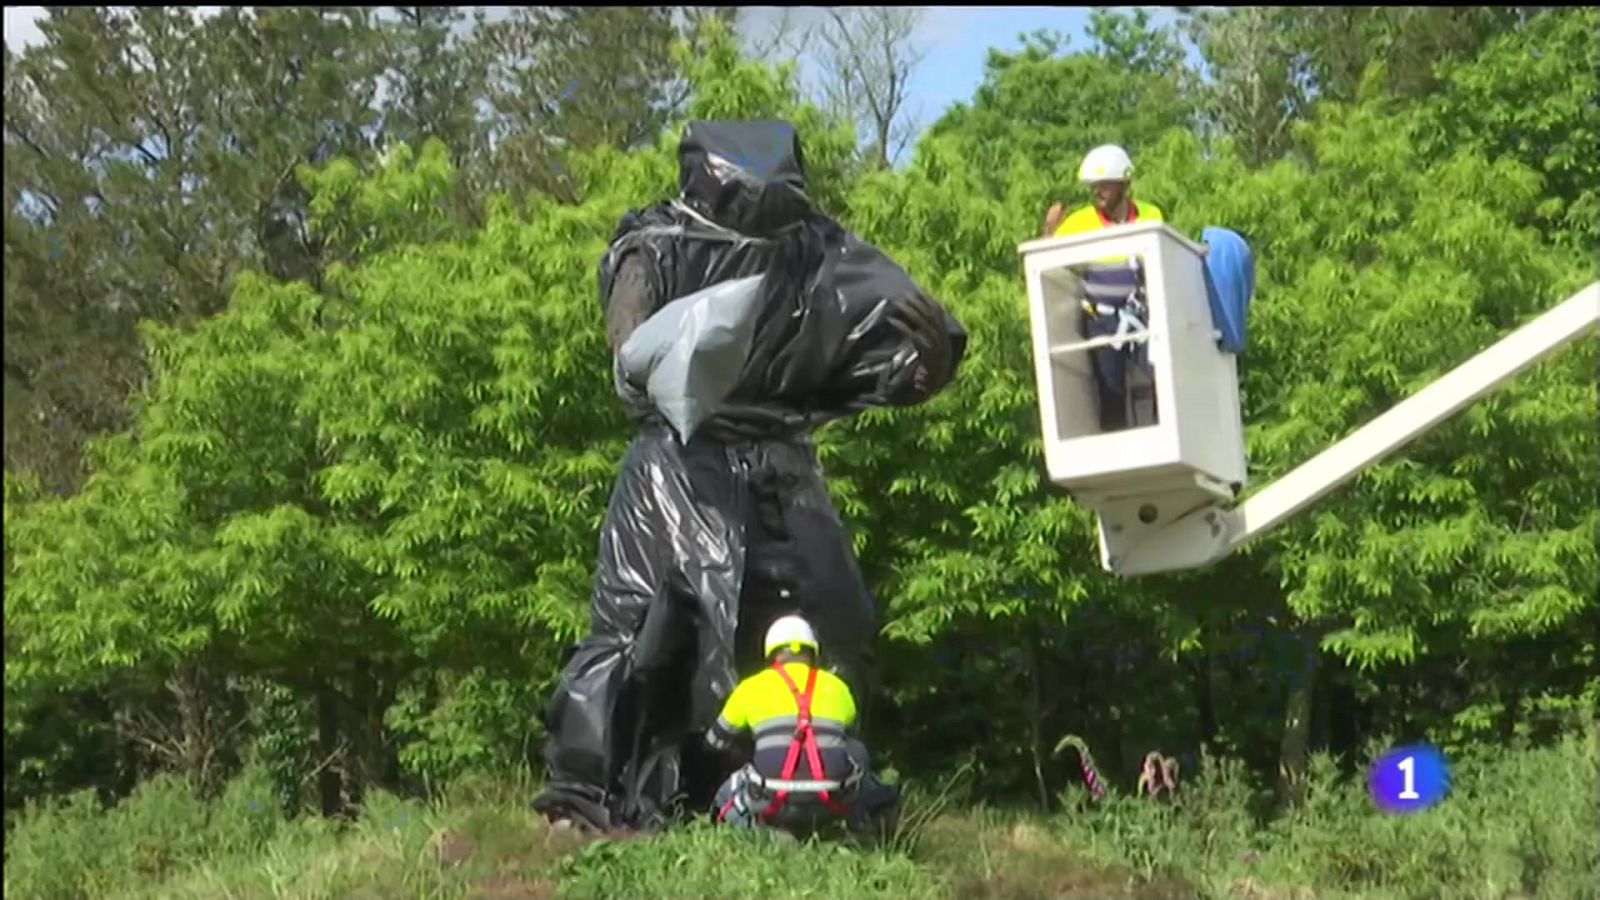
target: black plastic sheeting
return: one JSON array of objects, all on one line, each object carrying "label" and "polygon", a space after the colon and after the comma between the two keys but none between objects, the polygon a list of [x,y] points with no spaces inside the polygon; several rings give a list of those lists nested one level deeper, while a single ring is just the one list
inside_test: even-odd
[{"label": "black plastic sheeting", "polygon": [[782,122],[694,122],[680,141],[680,198],[626,214],[600,265],[601,302],[608,305],[619,267],[647,263],[651,310],[729,280],[760,275],[760,312],[742,369],[723,380],[726,393],[687,442],[667,424],[643,386],[615,366],[616,387],[639,430],[622,462],[602,529],[591,601],[591,633],[573,649],[545,714],[549,784],[534,806],[552,818],[573,817],[599,829],[661,827],[679,813],[703,811],[733,763],[710,754],[702,738],[740,677],[760,668],[762,635],[772,619],[792,611],[807,616],[817,630],[825,663],[850,684],[865,712],[873,640],[880,625],[876,603],[861,576],[847,535],[828,495],[808,433],[819,425],[872,407],[921,403],[953,379],[965,350],[966,332],[891,259],[815,211],[806,195],[801,144],[792,127]]}]

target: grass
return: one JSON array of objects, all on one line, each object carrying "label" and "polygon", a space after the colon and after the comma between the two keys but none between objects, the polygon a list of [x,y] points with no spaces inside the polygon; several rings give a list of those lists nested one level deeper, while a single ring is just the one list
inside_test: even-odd
[{"label": "grass", "polygon": [[1360,782],[1340,781],[1328,760],[1317,760],[1306,806],[1295,815],[1260,824],[1251,814],[1252,791],[1236,765],[1208,765],[1172,806],[1115,794],[1091,809],[1076,795],[1056,814],[957,805],[958,791],[910,791],[900,834],[876,849],[819,841],[797,844],[698,823],[649,838],[595,840],[550,828],[527,808],[528,785],[487,781],[465,782],[433,804],[376,794],[360,822],[343,827],[311,817],[288,821],[274,811],[270,781],[249,771],[212,803],[197,802],[178,781],[157,778],[109,811],[85,795],[26,810],[6,824],[4,893],[18,898],[523,898],[1084,898],[1219,898],[1289,900],[1308,898],[1592,899],[1600,869],[1600,832],[1594,803],[1600,787],[1594,732],[1545,748],[1489,753],[1455,762],[1453,793],[1433,810],[1401,818],[1374,812]]}]

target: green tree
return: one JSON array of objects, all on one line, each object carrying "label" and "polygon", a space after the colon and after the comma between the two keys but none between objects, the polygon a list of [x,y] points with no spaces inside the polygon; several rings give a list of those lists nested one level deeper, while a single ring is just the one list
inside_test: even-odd
[{"label": "green tree", "polygon": [[[1352,694],[1369,730],[1405,731],[1428,726],[1464,737],[1485,733],[1485,710],[1502,710],[1491,724],[1513,728],[1582,695],[1581,666],[1594,653],[1576,625],[1593,607],[1583,587],[1594,579],[1592,477],[1576,460],[1593,449],[1592,430],[1580,424],[1590,406],[1593,352],[1569,353],[1371,473],[1273,536],[1210,571],[1118,585],[1097,573],[1089,517],[1043,490],[1037,469],[1036,413],[1013,245],[1032,231],[1011,207],[1043,182],[1024,142],[1007,140],[1003,122],[951,116],[903,175],[865,179],[850,202],[855,221],[952,302],[972,330],[972,357],[947,401],[849,427],[873,435],[839,451],[853,468],[877,460],[875,476],[847,479],[852,515],[868,516],[867,550],[896,613],[889,632],[915,648],[900,660],[908,673],[901,699],[956,751],[980,721],[1001,747],[1029,747],[1032,716],[1047,718],[1046,729],[1091,726],[1110,744],[1201,737],[1242,749],[1281,739],[1281,751],[1257,756],[1259,765],[1299,771],[1314,733],[1326,736],[1328,708],[1315,685]],[[1254,482],[1270,481],[1573,290],[1586,275],[1581,259],[1515,224],[1538,208],[1537,183],[1529,169],[1462,150],[1434,164],[1422,153],[1430,125],[1422,108],[1383,97],[1380,66],[1357,104],[1321,104],[1316,122],[1295,127],[1308,158],[1252,170],[1238,154],[1176,129],[1141,152],[1140,192],[1163,200],[1180,231],[1223,224],[1251,234],[1260,267],[1244,393]],[[1075,669],[1071,656],[1126,637],[1074,639],[1093,599],[1112,635],[1147,632],[1148,674],[1102,660],[1091,670],[1116,672],[1116,698],[1067,689],[1061,703],[1029,701],[1030,665],[1051,685]],[[1492,668],[1536,647],[1560,660],[1552,691],[1515,677],[1463,686],[1451,667]],[[1272,619],[1252,662],[1219,661],[1241,649],[1238,628]],[[981,682],[994,701],[980,713],[949,700],[963,682]],[[982,183],[966,151],[982,145],[995,157],[982,169],[1008,173],[1003,190]],[[1422,704],[1385,703],[1380,692],[1401,680]],[[958,663],[930,668],[925,648],[950,648]],[[1016,780],[1018,757],[979,750]],[[1158,651],[1176,657],[1181,667],[1155,663]],[[1163,671],[1195,687],[1160,684]]]},{"label": "green tree", "polygon": [[575,203],[581,199],[574,184],[569,153],[607,146],[634,149],[654,139],[683,98],[674,91],[673,43],[679,36],[669,7],[516,7],[509,18],[479,26],[477,39],[485,44],[488,55],[491,157],[485,175],[485,192],[522,192],[531,188]]},{"label": "green tree", "polygon": [[1203,55],[1209,76],[1201,91],[1201,103],[1209,133],[1232,140],[1243,158],[1254,167],[1277,159],[1290,149],[1292,126],[1306,117],[1314,91],[1307,52],[1298,47],[1287,21],[1299,10],[1275,7],[1253,7],[1193,14],[1184,25]]},{"label": "green tree", "polygon": [[123,403],[144,374],[134,323],[144,318],[184,324],[213,313],[223,306],[235,274],[245,267],[259,267],[282,277],[317,277],[319,252],[303,226],[295,166],[360,151],[374,82],[364,54],[370,29],[361,11],[224,11],[202,22],[184,10],[63,8],[41,21],[45,44],[6,58],[7,344],[7,467],[37,470],[50,486],[71,490],[79,482],[78,451],[88,437],[125,423]]},{"label": "green tree", "polygon": [[1542,175],[1542,200],[1520,224],[1536,224],[1548,238],[1584,250],[1594,247],[1600,232],[1600,159],[1592,137],[1600,127],[1600,48],[1595,39],[1600,17],[1593,8],[1570,8],[1538,16],[1525,26],[1496,37],[1475,58],[1454,60],[1442,67],[1442,88],[1432,99],[1429,128],[1419,136],[1430,158],[1446,157],[1465,147],[1491,158],[1508,157]]},{"label": "green tree", "polygon": [[392,14],[380,22],[386,78],[386,97],[380,102],[384,116],[382,128],[384,140],[418,146],[429,138],[443,141],[459,162],[483,152],[478,104],[486,94],[486,60],[478,43],[467,36],[484,27],[484,12],[479,8],[470,18],[460,7],[392,7]]},{"label": "green tree", "polygon": [[1385,70],[1383,89],[1392,96],[1413,100],[1428,96],[1439,86],[1437,67],[1441,61],[1472,58],[1494,35],[1520,26],[1553,7],[1319,7],[1300,10],[1284,24],[1296,34],[1298,48],[1306,54],[1312,79],[1319,97],[1343,103],[1356,98],[1370,64],[1382,64]]},{"label": "green tree", "polygon": [[[335,267],[326,297],[303,284],[242,277],[229,309],[187,333],[153,328],[155,379],[133,434],[107,442],[102,467],[81,495],[40,509],[6,536],[17,542],[6,622],[20,637],[7,682],[36,701],[53,684],[91,684],[129,673],[157,677],[200,660],[231,674],[264,676],[317,699],[325,754],[348,740],[344,782],[324,781],[324,809],[338,809],[341,791],[383,777],[382,718],[402,681],[421,665],[554,655],[552,639],[579,626],[568,597],[580,595],[587,545],[578,515],[595,515],[606,463],[584,436],[606,412],[595,383],[580,385],[578,360],[599,348],[596,337],[554,324],[588,313],[592,300],[559,266],[528,272],[518,246],[531,235],[497,218],[476,245],[406,242],[405,235],[429,233],[454,177],[441,146],[434,143],[413,168],[408,153],[396,153],[383,177],[389,204],[313,204],[320,226],[334,233],[365,233],[360,217],[375,213],[391,230],[395,243],[364,268]],[[571,246],[597,253],[605,221],[590,215],[590,246]],[[553,330],[574,335],[567,348],[535,342]],[[546,239],[565,228],[560,215],[543,219]],[[339,184],[338,166],[308,184]],[[342,219],[341,232],[320,211],[331,205]]]},{"label": "green tree", "polygon": [[[228,309],[188,330],[149,325],[153,374],[132,430],[97,444],[95,473],[81,493],[68,499],[23,504],[7,521],[7,729],[47,704],[53,693],[133,680],[154,684],[198,665],[225,677],[266,679],[315,704],[321,758],[337,758],[322,774],[322,805],[329,812],[359,798],[364,784],[394,782],[396,761],[384,720],[405,690],[402,727],[427,736],[441,720],[413,706],[442,672],[473,682],[544,684],[586,622],[593,542],[626,433],[610,382],[592,268],[625,208],[672,195],[675,155],[667,140],[631,157],[605,147],[574,155],[574,181],[590,199],[579,207],[537,194],[526,220],[498,201],[484,228],[462,232],[450,214],[456,172],[442,143],[430,142],[418,157],[401,144],[368,176],[349,160],[299,171],[311,230],[333,260],[321,288],[247,273],[238,279]],[[816,111],[795,110],[792,84],[755,68],[718,66],[735,49],[725,31],[692,75],[705,78],[693,114],[778,116],[815,123]],[[821,188],[851,157],[851,135],[817,126],[814,143]]]},{"label": "green tree", "polygon": [[1383,65],[1383,89],[1392,96],[1411,101],[1426,99],[1441,87],[1441,67],[1471,59],[1497,35],[1521,28],[1549,7],[1462,7],[1447,8],[1405,7],[1371,7],[1184,9],[1184,29],[1200,50],[1209,77],[1198,91],[1208,129],[1235,141],[1242,156],[1252,166],[1264,165],[1293,150],[1292,126],[1311,115],[1315,100],[1352,101],[1369,64]]},{"label": "green tree", "polygon": [[239,272],[250,268],[316,285],[330,260],[307,222],[308,196],[294,174],[299,166],[345,157],[364,167],[387,142],[447,141],[462,172],[454,202],[458,218],[482,224],[488,195],[497,190],[521,198],[530,190],[571,191],[569,152],[601,146],[636,148],[655,139],[667,118],[680,113],[688,88],[669,51],[681,24],[669,8],[524,10],[507,21],[467,30],[458,12],[406,7],[387,12],[350,8],[229,8],[206,18],[173,8],[56,8],[40,23],[45,42],[18,55],[6,51],[6,467],[38,471],[48,487],[74,490],[82,476],[78,455],[87,438],[126,425],[125,400],[146,374],[134,323],[142,319],[187,324],[221,309]]}]

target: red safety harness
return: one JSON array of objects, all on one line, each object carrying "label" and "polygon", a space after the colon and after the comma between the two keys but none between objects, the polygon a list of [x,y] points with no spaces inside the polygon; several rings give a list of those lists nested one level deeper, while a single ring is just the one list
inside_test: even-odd
[{"label": "red safety harness", "polygon": [[[774,662],[772,667],[784,681],[797,703],[797,719],[794,737],[790,743],[780,777],[784,782],[793,779],[803,748],[812,779],[823,780],[826,776],[811,721],[811,703],[817,675],[816,667],[810,668],[804,691],[799,690],[780,662]],[[758,815],[763,822],[777,814],[785,805],[789,791],[779,790],[767,808]],[[850,811],[830,797],[829,791],[821,791],[818,795],[824,806],[835,815],[848,816]]]}]

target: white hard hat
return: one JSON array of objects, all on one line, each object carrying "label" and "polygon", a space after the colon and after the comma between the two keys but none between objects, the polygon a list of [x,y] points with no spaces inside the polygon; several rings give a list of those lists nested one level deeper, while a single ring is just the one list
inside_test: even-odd
[{"label": "white hard hat", "polygon": [[770,657],[777,650],[787,645],[791,652],[796,652],[803,647],[808,647],[814,652],[818,652],[818,644],[814,633],[808,622],[799,616],[787,615],[776,620],[768,629],[765,640],[764,655]]},{"label": "white hard hat", "polygon": [[1094,148],[1085,157],[1079,169],[1079,180],[1086,183],[1105,181],[1127,181],[1133,170],[1133,163],[1126,151],[1119,146],[1107,144]]}]

